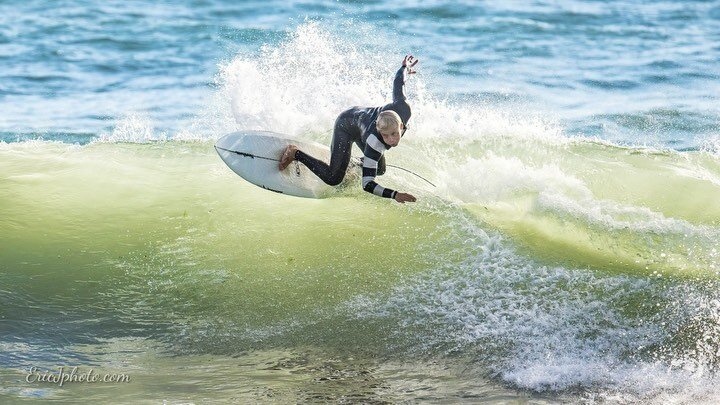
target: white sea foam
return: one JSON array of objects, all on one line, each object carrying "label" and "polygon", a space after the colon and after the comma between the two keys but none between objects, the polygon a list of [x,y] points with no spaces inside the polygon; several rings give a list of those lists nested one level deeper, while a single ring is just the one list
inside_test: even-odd
[{"label": "white sea foam", "polygon": [[[310,22],[301,25],[283,42],[276,46],[265,46],[259,54],[240,54],[221,66],[216,82],[219,88],[214,104],[220,112],[214,119],[232,118],[235,129],[262,129],[303,136],[310,132],[327,132],[331,130],[336,116],[342,111],[352,106],[378,106],[392,101],[392,81],[403,55],[403,50],[371,49],[361,47],[355,42],[343,40],[322,28],[318,23]],[[499,137],[514,137],[521,139],[561,138],[558,127],[535,116],[518,111],[499,110],[480,103],[464,105],[453,104],[432,94],[427,88],[427,80],[432,80],[433,73],[424,69],[421,61],[418,74],[408,76],[405,92],[414,111],[408,135],[423,142],[435,139],[445,140],[449,137],[457,142],[469,142],[476,138]],[[378,35],[360,28],[358,35]]]},{"label": "white sea foam", "polygon": [[[401,324],[395,333],[417,340],[413,350],[419,353],[447,352],[454,358],[469,359],[468,370],[492,375],[519,388],[545,392],[581,389],[583,400],[605,400],[624,403],[659,401],[683,403],[690,401],[711,403],[720,399],[720,395],[715,388],[719,382],[712,369],[720,355],[715,348],[720,341],[719,325],[720,305],[712,292],[715,287],[695,288],[682,283],[675,286],[643,278],[597,274],[587,270],[545,266],[520,256],[504,239],[476,228],[469,220],[465,225],[472,254],[465,260],[420,276],[395,289],[389,298],[361,297],[347,304],[355,317],[396,319]],[[680,344],[673,343],[690,322],[701,317],[704,321],[697,324],[697,331]]]},{"label": "white sea foam", "polygon": [[118,119],[113,128],[112,132],[108,134],[102,134],[99,140],[101,142],[111,142],[109,143],[126,142],[139,143],[157,141],[163,141],[168,139],[168,133],[156,131],[153,123],[150,117],[146,114],[130,113]]},{"label": "white sea foam", "polygon": [[488,151],[482,159],[470,158],[439,173],[441,179],[439,193],[449,199],[463,203],[484,204],[501,203],[519,196],[531,195],[534,200],[531,210],[537,212],[552,212],[564,217],[580,219],[585,223],[611,230],[632,230],[638,232],[648,232],[672,234],[688,234],[717,235],[717,230],[712,227],[691,224],[684,220],[667,217],[661,213],[645,207],[634,206],[596,197],[584,181],[551,164],[536,166],[525,163],[518,157],[502,157]]}]

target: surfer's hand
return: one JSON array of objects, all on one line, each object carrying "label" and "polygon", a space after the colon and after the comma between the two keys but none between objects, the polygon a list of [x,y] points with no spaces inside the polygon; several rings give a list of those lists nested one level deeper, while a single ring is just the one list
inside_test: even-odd
[{"label": "surfer's hand", "polygon": [[408,74],[412,74],[416,73],[416,71],[412,69],[419,61],[418,59],[411,55],[406,55],[402,63],[402,66],[407,68]]},{"label": "surfer's hand", "polygon": [[411,202],[415,202],[416,198],[412,195],[410,194],[397,192],[394,200],[400,203]]}]

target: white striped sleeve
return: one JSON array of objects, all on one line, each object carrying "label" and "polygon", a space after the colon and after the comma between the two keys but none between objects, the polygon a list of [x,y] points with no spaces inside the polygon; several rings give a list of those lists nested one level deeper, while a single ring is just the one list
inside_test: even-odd
[{"label": "white striped sleeve", "polygon": [[377,175],[378,162],[387,149],[380,141],[375,134],[370,134],[367,139],[365,148],[364,149],[362,185],[364,190],[381,197],[388,198],[394,198],[397,193],[395,190],[385,188],[376,183],[374,180]]}]

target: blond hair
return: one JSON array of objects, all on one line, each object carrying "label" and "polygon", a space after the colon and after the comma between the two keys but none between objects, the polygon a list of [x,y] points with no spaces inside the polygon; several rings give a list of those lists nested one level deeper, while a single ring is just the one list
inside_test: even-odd
[{"label": "blond hair", "polygon": [[395,130],[400,131],[402,125],[402,121],[399,115],[395,111],[389,110],[380,112],[376,122],[376,126],[379,131],[383,132]]}]

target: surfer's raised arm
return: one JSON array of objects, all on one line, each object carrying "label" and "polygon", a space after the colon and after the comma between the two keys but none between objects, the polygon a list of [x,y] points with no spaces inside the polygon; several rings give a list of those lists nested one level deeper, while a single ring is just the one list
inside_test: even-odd
[{"label": "surfer's raised arm", "polygon": [[406,55],[403,61],[401,68],[397,72],[393,84],[393,103],[407,100],[404,93],[405,73],[412,74],[417,73],[412,68],[420,61],[411,55]]}]

